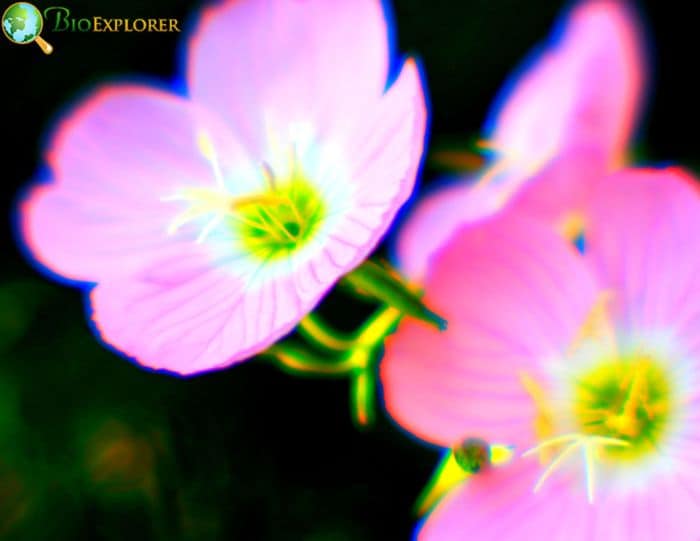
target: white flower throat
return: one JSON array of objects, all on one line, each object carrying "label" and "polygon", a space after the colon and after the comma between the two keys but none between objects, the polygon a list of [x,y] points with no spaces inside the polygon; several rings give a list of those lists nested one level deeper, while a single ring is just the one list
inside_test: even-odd
[{"label": "white flower throat", "polygon": [[185,201],[189,206],[174,218],[168,227],[168,234],[174,234],[185,224],[208,217],[195,241],[203,242],[216,227],[226,227],[234,236],[245,250],[260,260],[272,260],[284,257],[305,245],[319,228],[327,212],[323,199],[317,187],[307,179],[297,160],[294,146],[290,148],[286,171],[283,177],[278,177],[273,169],[265,162],[259,167],[262,180],[259,192],[238,196],[232,195],[226,188],[215,149],[209,136],[204,131],[197,135],[197,143],[202,154],[211,164],[216,187],[189,187],[178,190],[175,194],[162,199],[166,201]]},{"label": "white flower throat", "polygon": [[[610,299],[609,293],[604,293],[597,300],[580,330],[579,336],[572,346],[569,362],[575,363],[574,355],[583,344],[602,343],[603,347],[595,348],[596,357],[583,369],[570,376],[562,405],[555,410],[550,398],[542,387],[526,373],[521,374],[521,383],[535,404],[536,413],[534,428],[539,444],[526,452],[524,456],[538,454],[542,462],[548,464],[535,487],[535,491],[539,490],[550,475],[578,450],[582,452],[585,468],[588,499],[593,503],[596,483],[595,467],[598,462],[613,467],[642,459],[659,452],[659,447],[667,433],[677,403],[672,380],[665,362],[641,348],[622,352],[618,350],[614,330],[607,313],[607,305]],[[574,431],[558,432],[561,417],[568,419],[567,427],[573,425]]]}]

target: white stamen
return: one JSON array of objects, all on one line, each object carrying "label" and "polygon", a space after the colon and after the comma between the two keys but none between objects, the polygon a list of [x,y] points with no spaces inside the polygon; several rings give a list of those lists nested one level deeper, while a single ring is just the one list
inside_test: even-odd
[{"label": "white stamen", "polygon": [[601,436],[586,436],[592,443],[597,443],[603,446],[612,446],[625,447],[631,444],[627,441],[616,438],[607,437]]},{"label": "white stamen", "polygon": [[543,449],[566,442],[571,442],[548,466],[538,480],[533,491],[537,492],[551,475],[575,449],[583,445],[583,451],[586,476],[586,488],[588,501],[592,504],[594,500],[595,484],[595,474],[594,470],[596,454],[599,447],[613,446],[620,447],[630,446],[629,442],[620,439],[602,436],[578,434],[568,434],[552,438],[523,453],[523,457],[529,456]]},{"label": "white stamen", "polygon": [[191,221],[207,213],[207,211],[203,211],[197,207],[192,207],[181,213],[177,215],[169,225],[167,229],[167,234],[172,235],[176,233],[179,229],[181,227]]},{"label": "white stamen", "polygon": [[206,238],[213,229],[223,220],[223,216],[219,214],[215,216],[207,223],[198,236],[195,243],[201,244]]},{"label": "white stamen", "polygon": [[533,490],[533,492],[537,493],[548,478],[554,471],[574,450],[581,445],[581,441],[575,441],[563,450],[548,466],[540,477]]},{"label": "white stamen", "polygon": [[562,443],[567,441],[579,439],[581,435],[577,433],[573,434],[568,434],[552,438],[545,441],[535,447],[528,450],[523,453],[522,456],[525,457],[532,455],[548,447]]},{"label": "white stamen", "polygon": [[204,157],[208,160],[212,167],[213,173],[218,186],[225,189],[223,178],[220,167],[217,154],[212,139],[206,131],[200,130],[197,134],[197,146]]},{"label": "white stamen", "polygon": [[276,178],[274,172],[272,168],[268,163],[263,161],[262,166],[263,175],[267,184],[270,189],[274,191],[276,188]]},{"label": "white stamen", "polygon": [[586,443],[583,448],[585,463],[586,477],[587,495],[589,503],[593,504],[594,499],[595,483],[594,458],[593,454],[595,450],[590,443]]},{"label": "white stamen", "polygon": [[163,201],[186,201],[190,204],[189,208],[177,215],[168,226],[167,232],[170,236],[175,233],[185,224],[204,216],[213,215],[211,220],[215,222],[208,222],[203,232],[199,235],[198,239],[204,239],[226,214],[230,213],[232,202],[232,197],[228,194],[214,189],[204,188],[184,188],[179,190],[174,194],[162,198]]}]

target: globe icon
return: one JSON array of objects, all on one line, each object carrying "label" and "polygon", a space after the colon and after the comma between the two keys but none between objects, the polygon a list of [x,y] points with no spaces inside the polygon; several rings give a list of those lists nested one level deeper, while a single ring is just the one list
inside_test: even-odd
[{"label": "globe icon", "polygon": [[18,2],[9,6],[2,15],[2,28],[3,32],[8,39],[14,43],[19,44],[25,44],[33,42],[40,35],[43,25],[43,20],[40,11],[33,5],[26,2]]}]

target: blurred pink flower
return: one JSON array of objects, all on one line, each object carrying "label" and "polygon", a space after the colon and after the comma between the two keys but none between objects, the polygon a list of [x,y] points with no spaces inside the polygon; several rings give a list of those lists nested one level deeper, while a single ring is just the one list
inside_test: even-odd
[{"label": "blurred pink flower", "polygon": [[230,1],[205,11],[190,43],[187,75],[189,98],[141,85],[109,85],[94,93],[63,120],[49,146],[48,160],[52,170],[51,183],[35,187],[21,207],[21,232],[33,256],[48,269],[68,279],[98,284],[89,292],[93,319],[103,340],[148,367],[187,374],[223,367],[258,353],[295,327],[339,277],[363,261],[376,245],[411,192],[423,150],[427,109],[416,61],[407,60],[387,90],[390,62],[387,24],[380,0]]},{"label": "blurred pink flower", "polygon": [[574,236],[587,222],[586,212],[588,196],[613,171],[624,165],[626,150],[640,106],[644,77],[643,54],[635,17],[623,3],[615,0],[594,0],[581,3],[565,18],[535,62],[505,88],[505,99],[497,100],[495,113],[487,124],[486,145],[495,152],[495,160],[480,177],[463,179],[439,190],[421,201],[403,228],[397,244],[398,263],[409,278],[420,281],[435,250],[463,223],[477,221],[509,205],[544,219],[569,236]]},{"label": "blurred pink flower", "polygon": [[[425,281],[426,301],[449,320],[449,328],[441,333],[421,323],[405,320],[388,342],[381,372],[387,409],[400,424],[427,442],[451,448],[469,436],[516,447],[515,458],[507,465],[478,473],[446,495],[417,535],[421,541],[580,540],[700,540],[700,522],[693,519],[700,511],[700,423],[700,339],[700,197],[694,179],[676,169],[618,172],[589,201],[590,224],[585,255],[578,252],[543,223],[518,213],[505,212],[458,231],[436,256]],[[533,456],[521,456],[530,448]]]}]

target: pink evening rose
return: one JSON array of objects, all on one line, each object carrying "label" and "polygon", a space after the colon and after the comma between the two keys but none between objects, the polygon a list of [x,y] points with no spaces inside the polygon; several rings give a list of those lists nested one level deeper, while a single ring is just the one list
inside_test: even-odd
[{"label": "pink evening rose", "polygon": [[501,209],[508,204],[523,207],[570,237],[575,237],[587,222],[587,200],[591,190],[609,174],[624,165],[626,151],[640,106],[644,75],[644,66],[640,34],[634,15],[624,3],[613,0],[592,0],[579,3],[564,19],[537,57],[505,89],[505,98],[498,99],[485,131],[486,145],[494,151],[495,159],[480,177],[460,180],[422,200],[404,225],[396,247],[398,262],[408,277],[420,281],[435,250],[463,223],[477,221]]},{"label": "pink evening rose", "polygon": [[386,16],[380,0],[242,0],[225,2],[205,10],[189,43],[187,73],[188,97],[137,84],[112,84],[97,90],[64,118],[49,145],[47,154],[52,180],[33,188],[21,207],[21,234],[34,258],[48,270],[70,280],[94,284],[89,297],[96,328],[104,342],[150,368],[188,374],[225,367],[256,354],[289,332],[319,301],[336,280],[362,262],[375,247],[412,190],[423,151],[426,123],[426,104],[419,71],[413,58],[403,63],[393,83],[388,84],[391,63]]},{"label": "pink evening rose", "polygon": [[518,212],[506,212],[459,230],[437,254],[425,280],[426,300],[451,322],[443,334],[419,322],[404,321],[388,343],[380,373],[388,411],[404,427],[423,440],[451,449],[470,436],[515,447],[514,458],[506,466],[488,468],[461,483],[445,496],[418,531],[419,541],[531,541],[697,541],[700,537],[700,431],[700,236],[700,197],[694,179],[676,169],[621,171],[606,183],[598,185],[590,200],[591,221],[585,254],[581,254],[540,221]]}]

